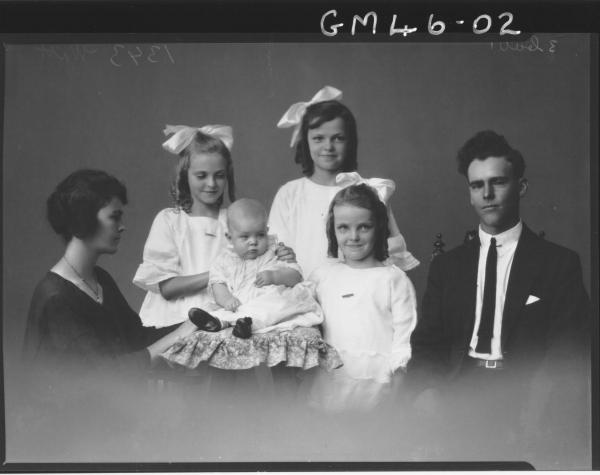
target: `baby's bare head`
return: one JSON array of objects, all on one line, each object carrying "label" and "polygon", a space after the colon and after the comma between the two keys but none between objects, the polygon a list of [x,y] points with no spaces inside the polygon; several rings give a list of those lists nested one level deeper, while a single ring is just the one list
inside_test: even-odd
[{"label": "baby's bare head", "polygon": [[243,198],[236,201],[230,205],[227,211],[228,228],[235,228],[239,229],[243,224],[251,222],[256,226],[260,222],[265,229],[267,225],[267,212],[264,206],[258,200],[246,198]]},{"label": "baby's bare head", "polygon": [[268,230],[267,223],[267,213],[265,208],[259,201],[245,198],[236,201],[229,206],[227,213],[228,225],[229,231],[228,236],[233,246],[235,252],[241,257],[247,259],[253,259],[265,253],[268,247],[268,243],[267,234]]}]

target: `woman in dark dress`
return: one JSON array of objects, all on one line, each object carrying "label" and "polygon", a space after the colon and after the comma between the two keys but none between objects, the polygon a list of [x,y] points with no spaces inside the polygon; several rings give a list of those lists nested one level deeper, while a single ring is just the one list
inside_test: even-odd
[{"label": "woman in dark dress", "polygon": [[138,315],[131,309],[110,275],[95,263],[102,254],[116,254],[123,230],[123,208],[127,201],[126,187],[113,176],[99,170],[80,170],[73,173],[60,183],[47,201],[47,217],[54,231],[65,239],[66,246],[64,254],[38,284],[32,298],[26,331],[24,355],[28,363],[73,377],[76,372],[84,374],[92,370],[106,370],[110,373],[122,373],[125,369],[138,373],[153,366],[160,354],[180,338],[188,335],[197,329],[189,320],[176,326],[159,329],[143,327]]}]

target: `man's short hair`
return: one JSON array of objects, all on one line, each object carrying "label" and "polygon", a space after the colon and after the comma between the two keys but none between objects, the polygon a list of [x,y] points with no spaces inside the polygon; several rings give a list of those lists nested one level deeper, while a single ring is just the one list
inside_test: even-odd
[{"label": "man's short hair", "polygon": [[484,160],[490,157],[503,157],[512,164],[513,171],[516,178],[523,177],[525,169],[525,162],[521,153],[509,145],[504,136],[500,135],[493,131],[489,130],[485,130],[477,133],[464,144],[458,152],[457,156],[458,168],[459,173],[467,177],[467,171],[469,166],[473,160]]}]

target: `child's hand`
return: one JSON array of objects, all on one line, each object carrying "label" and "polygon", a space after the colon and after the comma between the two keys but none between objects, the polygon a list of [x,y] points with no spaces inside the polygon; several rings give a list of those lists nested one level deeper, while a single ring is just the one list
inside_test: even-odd
[{"label": "child's hand", "polygon": [[285,243],[279,242],[275,251],[277,259],[285,262],[296,263],[296,257],[295,253],[292,248],[285,246]]},{"label": "child's hand", "polygon": [[223,308],[229,311],[235,312],[237,309],[241,304],[241,303],[236,297],[232,296],[231,297],[227,299],[224,303]]},{"label": "child's hand", "polygon": [[274,272],[269,270],[258,272],[256,277],[255,284],[258,287],[260,287],[273,284],[274,282]]}]

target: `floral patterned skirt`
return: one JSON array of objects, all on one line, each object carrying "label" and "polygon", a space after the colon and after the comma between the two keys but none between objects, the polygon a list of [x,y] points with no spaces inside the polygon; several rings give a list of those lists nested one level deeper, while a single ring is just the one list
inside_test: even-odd
[{"label": "floral patterned skirt", "polygon": [[199,330],[172,345],[161,356],[169,365],[193,369],[204,363],[215,368],[237,370],[249,369],[265,363],[269,368],[285,361],[285,366],[299,368],[305,370],[318,366],[328,371],[342,366],[342,362],[336,350],[323,340],[317,327],[297,327],[291,330],[277,331],[253,335],[248,339],[241,339],[232,335],[232,327],[218,332],[207,332]]}]

